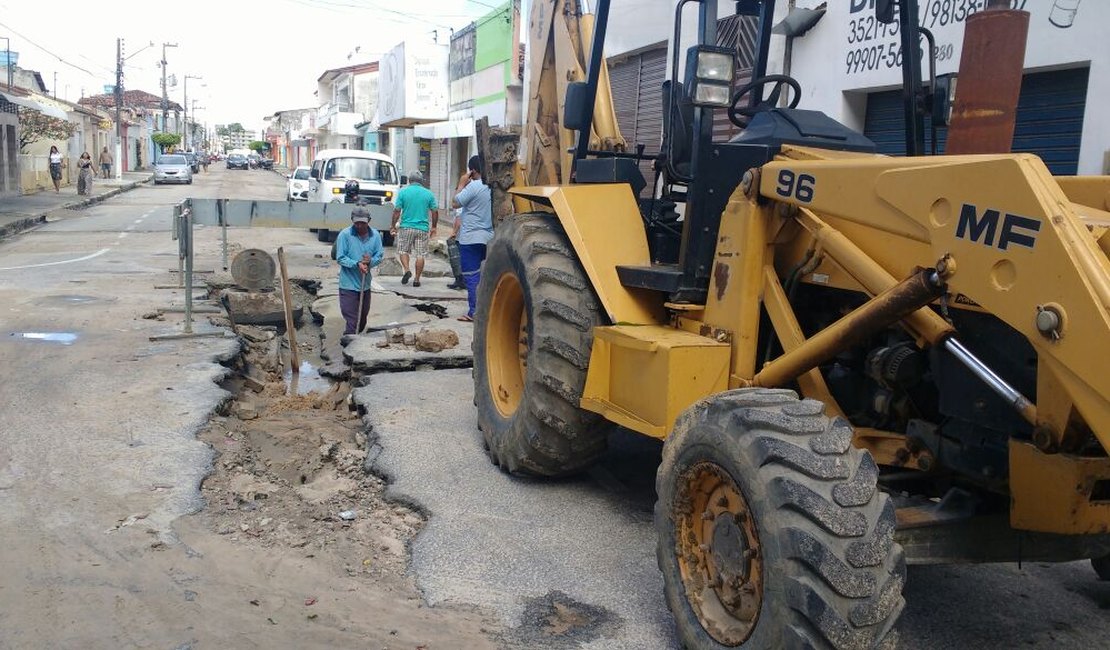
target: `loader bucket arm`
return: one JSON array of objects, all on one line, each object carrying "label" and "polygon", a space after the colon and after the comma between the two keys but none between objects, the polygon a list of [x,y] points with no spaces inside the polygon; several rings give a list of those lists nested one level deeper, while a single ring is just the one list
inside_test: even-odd
[{"label": "loader bucket arm", "polygon": [[[998,317],[1027,338],[1038,354],[1038,390],[1035,422],[1044,450],[1074,450],[1081,434],[1089,428],[1105,450],[1110,450],[1110,374],[1105,371],[1103,354],[1110,340],[1110,259],[1095,237],[1110,214],[1072,201],[1039,158],[1029,155],[988,155],[898,159],[879,156],[824,156],[820,151],[786,147],[779,159],[763,167],[760,192],[764,197],[799,206],[840,230],[895,277],[906,277],[914,265],[935,266],[940,259],[947,259],[949,295],[963,297]],[[1084,196],[1104,196],[1110,189],[1110,176],[1086,180]],[[799,193],[788,180],[805,178],[807,190]],[[851,276],[851,260],[835,260]],[[929,333],[917,331],[918,338],[930,339]]]}]

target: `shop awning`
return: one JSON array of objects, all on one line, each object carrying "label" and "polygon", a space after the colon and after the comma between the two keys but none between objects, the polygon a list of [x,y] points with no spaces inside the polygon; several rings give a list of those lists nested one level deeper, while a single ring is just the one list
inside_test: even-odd
[{"label": "shop awning", "polygon": [[68,120],[66,113],[57,108],[39,103],[27,98],[17,96],[12,93],[4,93],[0,92],[0,97],[11,103],[31,109],[59,119]]},{"label": "shop awning", "polygon": [[443,121],[417,125],[413,127],[415,137],[429,139],[466,138],[474,136],[474,119]]}]

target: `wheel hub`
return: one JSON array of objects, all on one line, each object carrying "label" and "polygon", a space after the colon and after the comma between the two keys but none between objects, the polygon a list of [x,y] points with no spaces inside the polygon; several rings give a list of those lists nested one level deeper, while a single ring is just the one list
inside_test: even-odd
[{"label": "wheel hub", "polygon": [[704,462],[692,466],[681,476],[677,503],[682,505],[676,517],[676,550],[686,597],[701,624],[714,640],[724,645],[735,646],[745,642],[754,629],[762,604],[762,557],[754,520],[742,492],[731,476],[716,464]]},{"label": "wheel hub", "polygon": [[488,378],[497,411],[503,417],[509,418],[514,414],[520,403],[523,394],[528,352],[528,319],[522,286],[517,278],[510,273],[504,273],[497,281],[490,303],[488,321],[482,325],[486,328],[486,354]]}]

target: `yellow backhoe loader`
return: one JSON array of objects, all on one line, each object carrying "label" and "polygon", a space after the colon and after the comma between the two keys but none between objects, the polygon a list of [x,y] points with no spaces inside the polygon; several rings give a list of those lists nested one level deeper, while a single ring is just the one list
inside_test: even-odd
[{"label": "yellow backhoe loader", "polygon": [[[531,67],[524,164],[514,193],[521,209],[497,228],[482,274],[474,340],[475,404],[489,455],[509,473],[562,476],[588,467],[606,447],[607,421],[666,442],[657,476],[657,558],[680,639],[686,648],[869,648],[881,640],[901,612],[907,563],[1092,560],[1101,578],[1110,580],[1110,373],[1104,369],[1110,340],[1110,177],[1053,177],[1039,157],[1027,154],[925,156],[921,133],[924,123],[917,0],[878,0],[877,19],[897,22],[903,41],[908,157],[879,156],[870,140],[816,111],[797,109],[801,89],[792,77],[765,74],[775,1],[679,0],[674,34],[682,34],[683,8],[697,9],[697,39],[684,51],[674,42],[670,79],[664,86],[664,134],[660,152],[629,151],[615,123],[602,52],[609,2],[598,0],[595,20],[574,0],[535,3],[530,19]],[[759,18],[759,41],[752,81],[734,92],[735,52],[716,45],[717,4]],[[712,140],[712,112],[723,110],[743,132],[727,142]],[[637,163],[653,159],[661,177],[647,200],[636,200],[645,181]],[[790,107],[777,107],[788,87]]]}]

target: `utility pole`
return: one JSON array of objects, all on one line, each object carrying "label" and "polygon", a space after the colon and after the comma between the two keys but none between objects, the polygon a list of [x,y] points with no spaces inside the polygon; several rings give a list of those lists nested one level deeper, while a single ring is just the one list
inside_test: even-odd
[{"label": "utility pole", "polygon": [[52,91],[53,99],[57,99],[56,91],[57,87],[57,73],[56,70],[53,74],[53,84]]},{"label": "utility pole", "polygon": [[121,108],[123,97],[123,60],[122,39],[117,37],[117,60],[115,94],[115,104],[116,140],[114,164],[115,170],[115,176],[117,180],[121,179],[123,162],[122,155],[122,146],[123,132],[121,118]]},{"label": "utility pole", "polygon": [[167,72],[166,47],[177,47],[177,43],[167,43],[163,42],[163,52],[161,61],[162,75],[162,133],[167,132],[167,122],[168,102]]},{"label": "utility pole", "polygon": [[184,110],[185,114],[184,119],[184,125],[182,130],[183,138],[183,143],[186,150],[189,150],[189,132],[188,127],[189,101],[187,92],[188,80],[191,79],[195,79],[199,80],[204,78],[202,76],[185,74],[184,77]]}]

